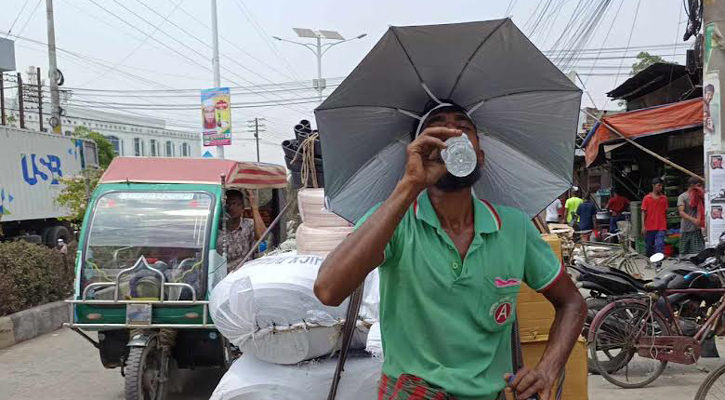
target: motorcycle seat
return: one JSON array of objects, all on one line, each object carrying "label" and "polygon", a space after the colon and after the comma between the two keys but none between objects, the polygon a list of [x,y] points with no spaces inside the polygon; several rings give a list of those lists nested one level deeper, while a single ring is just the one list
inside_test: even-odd
[{"label": "motorcycle seat", "polygon": [[675,274],[671,274],[661,278],[656,278],[652,281],[644,285],[644,289],[651,292],[663,291],[663,290],[667,289],[668,285],[671,281],[678,276]]}]

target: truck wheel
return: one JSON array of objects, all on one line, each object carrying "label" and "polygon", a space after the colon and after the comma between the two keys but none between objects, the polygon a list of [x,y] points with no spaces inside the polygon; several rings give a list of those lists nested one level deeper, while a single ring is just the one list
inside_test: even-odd
[{"label": "truck wheel", "polygon": [[44,242],[48,247],[52,248],[56,247],[58,239],[63,239],[66,244],[69,243],[70,233],[66,227],[61,225],[49,227],[44,230],[43,236]]}]

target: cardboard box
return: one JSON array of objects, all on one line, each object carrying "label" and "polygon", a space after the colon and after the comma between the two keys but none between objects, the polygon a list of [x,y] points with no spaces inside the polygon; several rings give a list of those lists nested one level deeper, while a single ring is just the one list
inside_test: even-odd
[{"label": "cardboard box", "polygon": [[[573,349],[565,367],[565,376],[562,397],[565,400],[588,400],[588,386],[587,347],[586,342],[583,338],[579,338]],[[536,366],[544,352],[549,337],[542,337],[536,340],[530,341],[522,341],[522,349],[525,366],[531,368]],[[555,387],[551,398],[555,400]],[[507,396],[508,400],[512,397]]]},{"label": "cardboard box", "polygon": [[[517,301],[517,315],[521,340],[526,341],[536,340],[541,337],[549,335],[549,330],[555,316],[555,312],[554,308],[548,300],[542,295],[536,292],[523,283]],[[550,245],[561,261],[562,257],[561,250],[561,243],[559,237],[554,234],[542,234],[542,238]]]}]

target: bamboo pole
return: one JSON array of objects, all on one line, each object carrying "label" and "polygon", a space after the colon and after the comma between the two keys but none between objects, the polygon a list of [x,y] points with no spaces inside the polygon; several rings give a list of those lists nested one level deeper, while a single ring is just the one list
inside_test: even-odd
[{"label": "bamboo pole", "polygon": [[620,137],[637,148],[650,155],[680,171],[686,174],[699,179],[704,182],[705,180],[704,178],[673,162],[663,157],[648,149],[631,139],[625,136],[615,128],[609,124],[598,117],[588,112],[584,109],[581,109],[582,112],[591,117],[602,124]]}]

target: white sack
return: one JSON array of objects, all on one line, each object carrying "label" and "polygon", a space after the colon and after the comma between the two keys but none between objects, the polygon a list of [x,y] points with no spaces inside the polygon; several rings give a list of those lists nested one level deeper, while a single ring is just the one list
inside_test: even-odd
[{"label": "white sack", "polygon": [[368,333],[366,345],[365,350],[371,354],[376,357],[383,357],[383,352],[380,322],[378,321],[371,326]]},{"label": "white sack", "polygon": [[317,228],[309,226],[306,222],[298,227],[296,238],[298,252],[302,254],[313,254],[325,257],[339,245],[354,229],[353,227],[335,227]]},{"label": "white sack", "polygon": [[[311,361],[296,365],[276,365],[263,362],[248,354],[243,354],[222,378],[209,400],[315,400],[326,399],[328,394],[336,366],[337,358]],[[383,359],[349,354],[345,364],[345,369],[341,376],[336,399],[341,400],[374,399],[377,394]]]},{"label": "white sack", "polygon": [[[210,313],[218,330],[245,353],[250,352],[263,361],[281,364],[294,364],[301,361],[329,354],[338,348],[341,340],[340,330],[346,314],[348,301],[346,299],[339,307],[328,307],[319,302],[313,292],[313,287],[322,258],[316,256],[289,254],[264,257],[248,263],[222,280],[213,290],[210,301]],[[377,270],[366,279],[366,291],[351,348],[364,349],[368,329],[378,318],[379,294]]]},{"label": "white sack", "polygon": [[327,210],[324,204],[324,189],[313,189],[309,188],[298,191],[298,206],[301,218],[304,223],[311,227],[348,227],[352,225],[344,219]]}]

